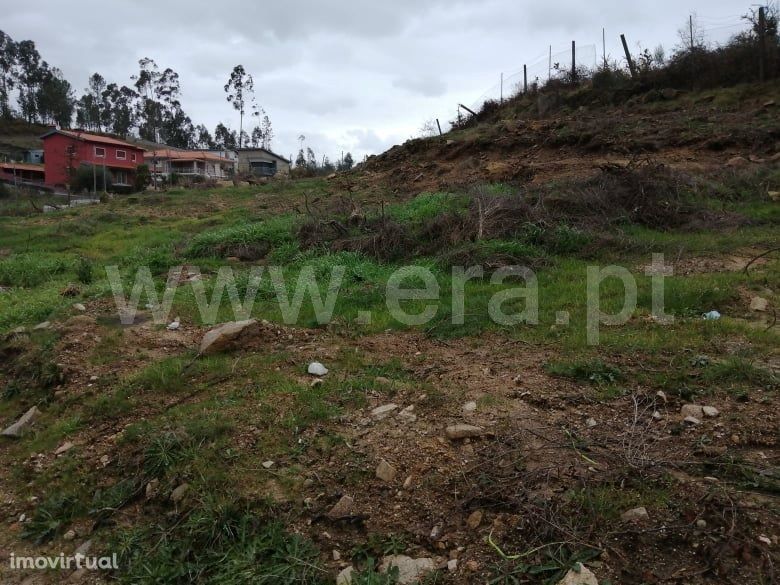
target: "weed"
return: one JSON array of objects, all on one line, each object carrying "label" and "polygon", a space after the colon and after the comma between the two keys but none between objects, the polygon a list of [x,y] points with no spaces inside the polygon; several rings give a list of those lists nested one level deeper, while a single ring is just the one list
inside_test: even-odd
[{"label": "weed", "polygon": [[49,498],[39,505],[29,522],[25,523],[22,534],[23,538],[35,541],[39,545],[49,541],[62,532],[63,528],[68,525],[79,512],[80,506],[77,497],[66,495],[56,495]]},{"label": "weed", "polygon": [[86,284],[90,284],[94,281],[93,267],[91,261],[85,257],[81,256],[76,262],[76,272],[79,282]]},{"label": "weed", "polygon": [[554,376],[570,378],[581,381],[585,381],[598,385],[607,385],[615,383],[623,378],[621,372],[616,366],[609,364],[597,359],[588,361],[560,362],[551,362],[546,364],[545,368],[548,373]]}]

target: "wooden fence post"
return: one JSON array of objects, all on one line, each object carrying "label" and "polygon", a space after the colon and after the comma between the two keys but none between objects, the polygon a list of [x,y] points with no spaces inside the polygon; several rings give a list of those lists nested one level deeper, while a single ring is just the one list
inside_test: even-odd
[{"label": "wooden fence post", "polygon": [[528,93],[527,74],[527,68],[526,64],[523,65],[524,85],[524,93]]},{"label": "wooden fence post", "polygon": [[576,53],[575,42],[576,41],[572,40],[571,45],[571,53],[572,57],[571,68],[571,75],[572,83],[576,83],[577,79],[576,64]]},{"label": "wooden fence post", "polygon": [[437,128],[438,126],[439,135],[441,136],[443,135],[440,123],[438,118],[436,118]]},{"label": "wooden fence post", "polygon": [[761,82],[765,81],[767,67],[766,66],[766,22],[765,9],[762,5],[759,9],[759,53],[760,51],[759,60],[759,77]]},{"label": "wooden fence post", "polygon": [[628,48],[627,42],[624,34],[621,34],[620,36],[623,47],[628,64],[632,79],[635,79],[637,75],[635,66],[632,59],[630,52]]}]

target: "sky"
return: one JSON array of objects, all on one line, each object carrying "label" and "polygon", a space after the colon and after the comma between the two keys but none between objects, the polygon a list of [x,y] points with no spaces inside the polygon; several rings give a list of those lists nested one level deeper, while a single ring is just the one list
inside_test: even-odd
[{"label": "sky", "polygon": [[349,150],[357,161],[418,135],[425,121],[438,118],[445,129],[456,116],[458,103],[472,107],[484,96],[499,97],[501,73],[505,74],[504,93],[510,93],[522,77],[512,76],[528,64],[531,78],[547,75],[550,46],[556,62],[570,62],[571,40],[576,40],[579,63],[591,65],[602,58],[602,32],[605,28],[607,57],[618,61],[622,56],[619,34],[625,33],[631,52],[663,45],[668,55],[679,42],[679,30],[693,13],[708,42],[722,42],[745,26],[739,20],[751,4],[724,0],[661,0],[640,3],[611,0],[536,2],[513,0],[300,0],[296,2],[179,0],[119,2],[88,0],[40,0],[24,3],[3,0],[1,28],[15,40],[33,39],[44,59],[61,70],[80,96],[91,73],[98,72],[110,82],[129,85],[142,57],[152,57],[162,69],[170,67],[180,74],[183,108],[195,122],[213,129],[219,121],[237,130],[240,118],[226,99],[224,86],[234,65],[241,63],[254,78],[256,99],[270,117],[275,134],[271,149],[286,157],[298,153],[300,135],[306,136],[303,145],[334,161]]}]

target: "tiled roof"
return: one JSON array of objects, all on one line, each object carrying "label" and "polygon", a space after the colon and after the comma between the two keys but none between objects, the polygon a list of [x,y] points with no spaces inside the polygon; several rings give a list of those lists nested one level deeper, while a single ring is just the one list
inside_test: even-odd
[{"label": "tiled roof", "polygon": [[0,164],[0,168],[7,169],[25,170],[30,171],[44,172],[44,164],[26,163],[8,162],[4,162]]},{"label": "tiled roof", "polygon": [[160,149],[153,151],[147,151],[145,154],[145,159],[164,159],[186,161],[206,160],[216,162],[232,164],[231,160],[213,153],[201,151],[194,151],[167,149]]},{"label": "tiled roof", "polygon": [[106,144],[140,150],[144,150],[139,147],[128,142],[122,140],[107,136],[78,131],[62,130],[54,129],[41,136],[42,139],[55,134],[61,134],[76,139],[90,142]]}]

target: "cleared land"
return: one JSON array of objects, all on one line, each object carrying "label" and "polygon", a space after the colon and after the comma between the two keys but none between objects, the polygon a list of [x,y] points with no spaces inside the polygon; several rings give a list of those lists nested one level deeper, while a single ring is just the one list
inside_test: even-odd
[{"label": "cleared land", "polygon": [[[534,118],[531,103],[516,101],[462,131],[393,148],[350,174],[216,190],[175,190],[117,198],[99,205],[38,215],[24,196],[0,200],[0,422],[10,424],[35,405],[40,411],[24,437],[0,443],[0,550],[31,555],[69,553],[90,540],[92,553],[117,552],[121,569],[109,575],[126,583],[329,583],[349,564],[358,570],[353,583],[393,583],[372,569],[389,553],[432,559],[438,570],[427,577],[429,583],[556,583],[575,563],[584,562],[603,583],[772,583],[776,576],[780,543],[778,429],[780,260],[777,254],[780,186],[778,86],[765,84],[707,93],[649,97],[613,107],[590,103],[587,93],[573,94],[548,121]],[[265,320],[237,350],[196,359],[204,326],[190,280],[196,265],[210,296],[219,266],[231,265],[243,296],[253,267],[280,265],[289,284],[309,265],[325,291],[333,266],[347,267],[331,324],[319,327],[308,299],[296,324],[284,325],[272,283],[262,279],[252,316]],[[171,266],[184,265],[171,315],[181,318],[177,331],[155,324],[144,309],[133,325],[121,326],[104,269],[116,264],[128,289],[138,267],[149,267],[161,292]],[[586,344],[586,267],[625,265],[638,282],[637,311],[624,326],[602,328],[599,346]],[[405,326],[392,317],[385,303],[385,282],[396,269],[409,263],[430,268],[442,288],[436,318],[422,326]],[[491,271],[512,264],[533,268],[539,281],[539,325],[499,326],[487,316],[491,296],[513,284],[490,284]],[[653,253],[663,253],[674,274],[666,279],[666,312],[676,316],[672,325],[652,319],[651,277],[644,273]],[[483,265],[487,277],[465,283],[465,323],[453,325],[451,268]],[[615,313],[623,303],[623,285],[612,279],[602,284],[602,310]],[[479,437],[451,439],[445,429],[460,423],[480,427]],[[323,362],[331,371],[316,385],[305,370],[311,361]],[[12,571],[2,562],[0,581],[19,582],[34,572]],[[34,573],[41,582],[61,582],[62,572]],[[689,404],[715,407],[717,416],[685,409]],[[75,582],[110,578],[103,573],[73,576]],[[405,303],[408,313],[419,312],[428,300]],[[217,321],[234,319],[226,300]],[[711,309],[724,315],[716,322],[701,319]],[[624,513],[642,507],[648,512],[633,520]],[[503,307],[523,309],[522,299]],[[692,412],[700,424],[683,421]]]}]

